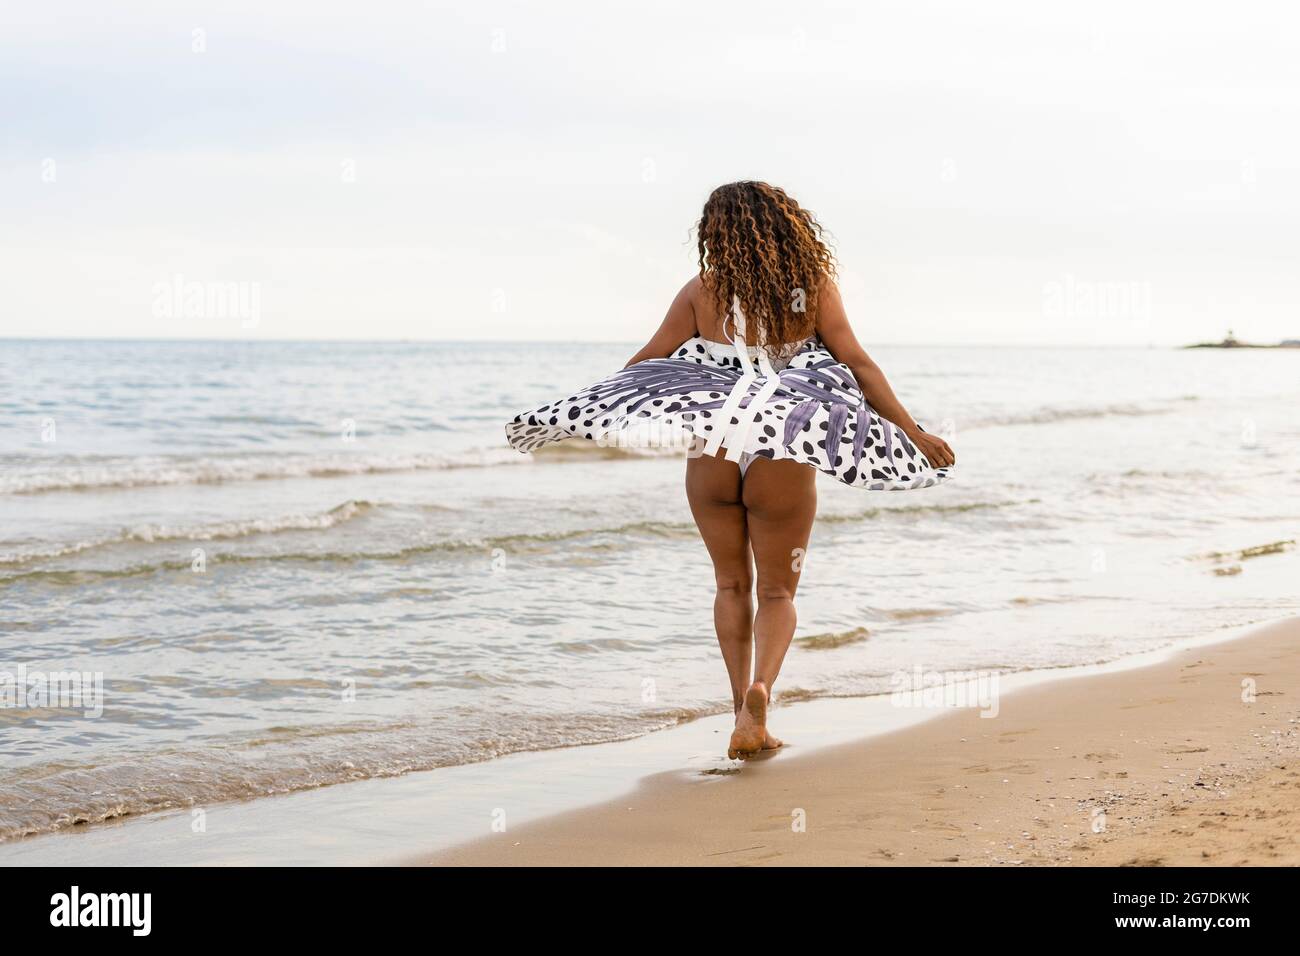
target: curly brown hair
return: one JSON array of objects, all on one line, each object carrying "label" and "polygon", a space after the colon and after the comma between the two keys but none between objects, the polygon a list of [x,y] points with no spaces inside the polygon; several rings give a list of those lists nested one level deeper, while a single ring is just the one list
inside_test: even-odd
[{"label": "curly brown hair", "polygon": [[826,280],[835,277],[836,265],[832,251],[822,239],[823,229],[810,211],[803,208],[781,188],[759,181],[740,181],[718,187],[709,195],[697,226],[700,278],[716,305],[719,315],[734,322],[733,297],[738,298],[746,321],[745,335],[751,342],[778,351],[803,341],[813,332],[819,294]]}]

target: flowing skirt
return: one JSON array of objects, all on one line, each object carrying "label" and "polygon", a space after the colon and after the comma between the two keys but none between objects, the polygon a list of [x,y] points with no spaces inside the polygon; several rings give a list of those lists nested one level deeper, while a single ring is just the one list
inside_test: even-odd
[{"label": "flowing skirt", "polygon": [[848,485],[873,490],[903,490],[933,486],[948,479],[951,468],[935,468],[895,424],[880,417],[865,400],[849,368],[837,362],[817,339],[810,339],[780,372],[767,365],[765,375],[743,370],[740,360],[719,359],[705,339],[693,338],[669,358],[646,360],[616,373],[569,396],[520,414],[505,426],[511,447],[526,453],[557,441],[578,437],[606,444],[675,444],[712,454],[724,450],[734,462],[748,456],[798,460]]}]

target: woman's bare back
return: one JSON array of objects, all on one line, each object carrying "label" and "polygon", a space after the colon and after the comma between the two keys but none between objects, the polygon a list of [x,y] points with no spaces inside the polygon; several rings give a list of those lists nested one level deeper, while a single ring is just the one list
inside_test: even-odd
[{"label": "woman's bare back", "polygon": [[[725,313],[720,312],[713,296],[697,275],[687,285],[686,290],[690,297],[691,306],[694,313],[697,333],[709,341],[718,342],[728,342],[734,337],[735,331]],[[745,337],[750,345],[755,345],[755,329],[745,329]],[[814,333],[815,320],[809,315],[805,337]]]}]

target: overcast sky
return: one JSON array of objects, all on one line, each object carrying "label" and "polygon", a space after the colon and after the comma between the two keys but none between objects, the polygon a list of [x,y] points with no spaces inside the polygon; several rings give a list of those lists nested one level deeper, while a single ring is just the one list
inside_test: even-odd
[{"label": "overcast sky", "polygon": [[46,2],[4,5],[0,18],[0,336],[640,340],[646,338],[696,264],[689,230],[713,185],[755,177],[780,184],[815,212],[834,236],[849,313],[866,343],[1172,344],[1220,336],[1229,326],[1248,339],[1300,338],[1300,63],[1287,4],[959,2],[547,2]]}]

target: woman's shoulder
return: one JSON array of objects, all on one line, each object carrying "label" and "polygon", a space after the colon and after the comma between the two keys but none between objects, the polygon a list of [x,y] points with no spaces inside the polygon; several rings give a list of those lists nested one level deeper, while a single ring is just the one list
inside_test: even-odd
[{"label": "woman's shoulder", "polygon": [[699,274],[694,274],[685,284],[679,294],[689,299],[695,317],[697,333],[707,338],[718,340],[721,319],[714,296],[708,285]]},{"label": "woman's shoulder", "polygon": [[689,297],[693,302],[702,301],[704,296],[705,288],[703,281],[698,273],[692,275],[683,285],[679,294]]}]

